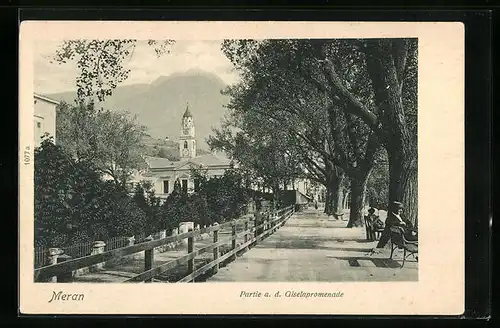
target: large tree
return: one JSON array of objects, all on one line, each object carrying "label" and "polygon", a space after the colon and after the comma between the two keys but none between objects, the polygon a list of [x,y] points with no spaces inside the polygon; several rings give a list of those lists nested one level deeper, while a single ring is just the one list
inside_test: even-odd
[{"label": "large tree", "polygon": [[[412,39],[377,39],[373,40],[276,40],[254,41],[249,40],[227,41],[225,51],[229,58],[244,74],[245,82],[259,84],[259,88],[284,89],[289,92],[280,93],[280,99],[296,99],[301,90],[309,90],[303,87],[312,84],[324,100],[323,110],[327,113],[328,133],[335,149],[332,161],[344,168],[351,181],[351,189],[355,197],[351,197],[351,210],[358,212],[377,150],[379,142],[387,149],[389,165],[389,202],[402,199],[407,205],[410,220],[415,221],[417,213],[416,202],[416,166],[417,162],[416,139],[417,41]],[[301,83],[299,88],[293,88],[302,78],[310,84]],[[351,215],[350,225],[356,218]],[[293,100],[289,105],[301,103]],[[319,152],[323,151],[319,148],[315,148]]]},{"label": "large tree", "polygon": [[104,175],[109,177],[119,185],[124,186],[133,172],[145,167],[143,156],[145,152],[145,146],[143,142],[144,127],[138,124],[136,120],[125,113],[113,112],[106,110],[95,110],[92,103],[87,104],[81,103],[74,105],[63,103],[57,107],[56,125],[58,140],[58,144],[66,153],[71,155],[75,161],[96,167]]},{"label": "large tree", "polygon": [[[308,166],[308,171],[316,174],[329,190],[327,196],[332,205],[325,208],[335,214],[339,209],[344,173],[351,181],[352,194],[356,197],[351,197],[351,215],[348,226],[360,224],[366,182],[371,170],[374,156],[379,148],[378,138],[363,121],[352,115],[343,111],[341,104],[331,99],[327,93],[327,88],[310,75],[315,66],[304,62],[305,55],[311,57],[314,49],[308,41],[298,40],[270,40],[262,41],[240,40],[227,40],[223,49],[228,57],[242,73],[242,81],[239,86],[233,87],[232,102],[244,113],[254,111],[279,123],[279,128],[289,132],[297,141],[298,149],[302,151],[304,165]],[[349,70],[344,77],[355,88],[359,88],[365,97],[365,90],[360,87],[359,74],[356,70]]]},{"label": "large tree", "polygon": [[[285,131],[281,130],[276,123],[253,112],[248,112],[243,115],[233,112],[232,117],[224,120],[220,129],[215,129],[214,134],[207,139],[211,149],[223,151],[234,159],[238,161],[240,167],[250,180],[259,181],[264,185],[271,188],[276,202],[280,190],[287,189],[289,184],[295,179],[304,177],[305,173],[301,166],[297,154],[292,147]],[[231,130],[236,127],[240,130],[236,132]]]},{"label": "large tree", "polygon": [[[331,160],[329,150],[324,149],[328,136],[325,129],[326,117],[322,108],[323,104],[321,96],[309,87],[308,83],[295,74],[290,70],[291,58],[283,58],[283,54],[289,53],[290,49],[285,49],[294,45],[292,41],[284,41],[268,44],[268,51],[258,42],[247,40],[234,41],[229,39],[223,43],[223,50],[239,71],[242,76],[242,82],[229,88],[227,93],[231,98],[228,108],[233,118],[233,125],[239,128],[243,131],[242,135],[248,135],[255,140],[267,136],[289,154],[286,158],[292,158],[297,162],[296,167],[300,167],[302,177],[306,177],[323,184],[331,191],[328,195],[337,194],[338,186],[342,180],[343,172],[331,164]],[[332,214],[337,206],[326,206],[327,213]],[[329,203],[336,202],[337,196],[329,197]],[[254,122],[258,125],[257,130],[250,125]]]},{"label": "large tree", "polygon": [[[340,103],[344,111],[361,119],[373,132],[384,146],[387,152],[389,167],[389,203],[402,200],[405,204],[409,221],[416,222],[418,213],[417,194],[417,102],[418,43],[416,39],[369,39],[367,40],[319,40],[312,42],[312,53],[317,62],[317,68],[309,71],[320,73],[323,79],[318,85],[322,85],[332,101]],[[346,68],[342,60],[348,53],[357,55],[352,64],[358,67],[360,79],[364,88],[357,90],[343,79],[341,73]],[[369,90],[373,96],[367,102],[362,90]]]}]

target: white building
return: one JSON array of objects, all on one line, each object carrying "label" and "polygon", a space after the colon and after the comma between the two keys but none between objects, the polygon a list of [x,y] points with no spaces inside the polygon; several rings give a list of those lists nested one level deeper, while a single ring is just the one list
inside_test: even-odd
[{"label": "white building", "polygon": [[55,143],[56,133],[56,106],[60,103],[56,100],[34,93],[34,143],[35,147],[39,146],[42,140],[41,137],[46,134],[48,134],[53,137]]},{"label": "white building", "polygon": [[191,175],[191,168],[196,168],[206,170],[209,178],[211,177],[224,175],[224,172],[231,167],[231,161],[227,158],[219,155],[211,154],[196,156],[196,146],[194,121],[188,105],[181,121],[181,131],[179,141],[179,147],[180,161],[172,161],[165,158],[153,157],[149,156],[145,158],[148,168],[145,173],[133,177],[132,184],[144,180],[149,181],[154,185],[155,194],[159,197],[165,199],[173,190],[175,182],[178,178],[181,184],[181,188],[189,193],[196,191],[197,183]]}]

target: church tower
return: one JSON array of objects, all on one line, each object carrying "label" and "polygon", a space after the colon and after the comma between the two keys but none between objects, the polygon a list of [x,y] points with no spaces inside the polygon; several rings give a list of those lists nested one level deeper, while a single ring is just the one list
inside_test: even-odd
[{"label": "church tower", "polygon": [[188,103],[182,118],[181,127],[181,133],[179,142],[180,158],[181,160],[185,160],[196,157],[196,151],[195,130],[194,123],[192,115],[189,110],[189,105]]}]

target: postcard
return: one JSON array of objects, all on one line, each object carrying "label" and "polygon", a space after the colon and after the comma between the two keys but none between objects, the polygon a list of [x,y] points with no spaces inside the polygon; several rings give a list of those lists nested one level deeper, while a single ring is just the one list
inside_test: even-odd
[{"label": "postcard", "polygon": [[21,314],[296,314],[319,315],[456,315],[464,313],[464,86],[464,25],[457,22],[364,22],[92,21],[23,21],[20,30],[19,140],[20,306]]}]

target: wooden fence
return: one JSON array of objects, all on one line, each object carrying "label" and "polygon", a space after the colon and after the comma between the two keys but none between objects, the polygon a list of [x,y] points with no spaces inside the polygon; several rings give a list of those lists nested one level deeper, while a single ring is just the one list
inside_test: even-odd
[{"label": "wooden fence", "polygon": [[[72,259],[59,263],[35,269],[34,274],[35,281],[45,281],[50,278],[57,277],[57,281],[61,281],[60,277],[66,276],[75,270],[108,261],[118,259],[122,257],[144,251],[144,271],[124,282],[152,282],[153,278],[176,267],[187,263],[187,274],[177,282],[192,282],[196,278],[210,270],[214,275],[222,262],[235,259],[236,255],[247,251],[250,247],[272,234],[284,224],[294,211],[293,205],[274,212],[265,213],[259,216],[249,215],[218,225],[212,226],[197,230],[190,230],[186,233],[146,242],[76,259]],[[181,241],[187,238],[187,254],[169,262],[154,267],[154,249],[173,242]],[[196,236],[207,233],[213,233],[213,242],[209,245],[197,250],[194,249],[194,241]],[[199,268],[195,268],[195,258],[201,254],[213,251],[213,260]],[[219,231],[225,228],[231,228],[231,234],[229,240],[219,240]],[[231,241],[231,250],[220,256],[219,247]],[[238,238],[243,238],[242,244],[237,243]]]}]

